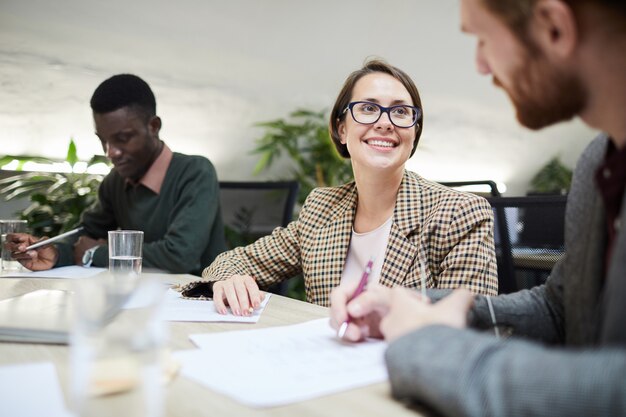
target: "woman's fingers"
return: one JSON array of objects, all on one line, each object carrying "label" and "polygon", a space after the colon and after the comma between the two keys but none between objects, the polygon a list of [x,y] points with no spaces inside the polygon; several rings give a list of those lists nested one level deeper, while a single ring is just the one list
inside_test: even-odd
[{"label": "woman's fingers", "polygon": [[236,275],[228,279],[221,281],[216,281],[213,286],[214,304],[217,311],[221,314],[227,314],[228,310],[227,305],[235,316],[248,316],[252,314],[255,308],[259,307],[261,303],[261,293],[256,283],[252,277],[246,276]]}]

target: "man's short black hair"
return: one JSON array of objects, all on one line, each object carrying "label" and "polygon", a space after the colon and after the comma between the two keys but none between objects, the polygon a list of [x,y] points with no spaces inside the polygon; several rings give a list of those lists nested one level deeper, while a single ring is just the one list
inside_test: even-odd
[{"label": "man's short black hair", "polygon": [[130,74],[120,74],[111,77],[101,83],[94,92],[90,101],[91,107],[94,113],[102,114],[111,112],[124,107],[133,107],[141,112],[148,119],[156,114],[156,102],[154,94],[148,84],[143,80],[137,76]]}]

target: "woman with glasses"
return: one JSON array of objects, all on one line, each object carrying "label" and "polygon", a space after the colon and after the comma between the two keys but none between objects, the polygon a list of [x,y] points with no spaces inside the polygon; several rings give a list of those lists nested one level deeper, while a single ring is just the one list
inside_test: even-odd
[{"label": "woman with glasses", "polygon": [[252,244],[223,253],[203,272],[204,282],[187,285],[182,295],[192,296],[196,294],[212,295],[218,312],[226,313],[229,305],[234,315],[248,315],[262,302],[259,287],[266,287],[299,274],[303,275],[308,302],[329,306],[331,290],[341,284],[360,280],[368,269],[368,282],[392,286],[447,288],[465,287],[476,293],[497,295],[497,276],[493,237],[493,215],[488,202],[481,197],[452,190],[405,170],[405,163],[415,152],[422,130],[423,117],[420,96],[412,80],[402,71],[382,61],[372,60],[348,77],[336,101],[330,116],[330,133],[335,146],[343,157],[351,159],[355,181],[341,186],[315,189],[308,197],[297,220]]}]

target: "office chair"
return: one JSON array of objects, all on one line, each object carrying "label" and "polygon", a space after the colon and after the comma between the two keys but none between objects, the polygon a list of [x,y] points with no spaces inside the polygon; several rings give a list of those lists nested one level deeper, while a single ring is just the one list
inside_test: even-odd
[{"label": "office chair", "polygon": [[[220,200],[225,230],[227,245],[229,249],[251,243],[262,237],[272,233],[276,227],[286,227],[292,219],[295,204],[300,184],[296,181],[276,182],[231,182],[223,181],[219,183],[220,189]],[[266,290],[281,294],[286,292],[286,281]]]},{"label": "office chair", "polygon": [[494,236],[498,268],[499,293],[509,293],[544,283],[553,267],[564,254],[564,227],[566,196],[551,196],[501,197],[492,197],[487,198],[494,211]]},{"label": "office chair", "polygon": [[499,197],[502,195],[499,191],[495,182],[491,180],[477,180],[475,181],[462,181],[442,182],[438,182],[442,185],[462,191],[464,187],[479,185],[485,185],[489,187],[489,193],[476,192],[474,193],[486,197],[490,196],[493,197]]}]

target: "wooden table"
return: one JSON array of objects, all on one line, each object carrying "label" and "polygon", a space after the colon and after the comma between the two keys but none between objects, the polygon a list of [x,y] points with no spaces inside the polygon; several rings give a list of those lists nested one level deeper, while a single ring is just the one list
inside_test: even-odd
[{"label": "wooden table", "polygon": [[[300,417],[315,416],[399,416],[417,416],[424,415],[413,409],[409,408],[391,398],[389,384],[381,383],[290,405],[265,409],[254,409],[247,407],[179,375],[166,388],[166,407],[165,416],[180,417],[205,416],[296,416]],[[258,323],[252,324],[170,322],[170,349],[175,350],[194,348],[187,335],[194,333],[213,332],[259,328],[300,323],[305,321],[328,316],[329,309],[280,296],[273,295]],[[0,365],[47,361],[53,362],[56,366],[67,403],[69,405],[68,388],[68,346],[32,344],[0,343]],[[0,300],[40,289],[71,289],[73,281],[61,279],[19,278],[0,278]],[[161,279],[171,283],[183,283],[195,278],[188,275],[163,275]],[[115,410],[112,405],[109,416],[124,415],[123,410]]]}]

